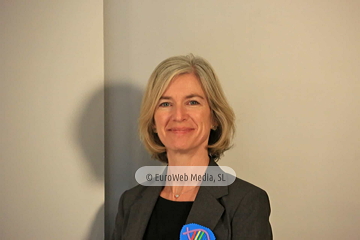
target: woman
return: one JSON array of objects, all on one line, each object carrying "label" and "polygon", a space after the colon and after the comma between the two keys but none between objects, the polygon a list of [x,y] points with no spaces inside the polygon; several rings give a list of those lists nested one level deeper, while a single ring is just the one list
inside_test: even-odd
[{"label": "woman", "polygon": [[[170,166],[219,166],[215,163],[230,146],[234,130],[234,114],[224,95],[217,77],[212,68],[204,59],[189,55],[172,57],[161,62],[151,75],[144,95],[140,114],[139,125],[140,135],[147,149],[151,153],[152,157],[166,163]],[[269,221],[270,209],[269,201],[266,192],[255,186],[237,178],[230,186],[182,186],[148,187],[139,185],[123,193],[120,200],[113,239],[149,239],[153,240],[164,239],[178,239],[186,235],[191,240],[191,234],[184,232],[193,222],[215,236],[204,235],[202,239],[232,239],[237,240],[246,239],[263,240],[272,239],[272,233]],[[192,238],[196,239],[195,234]]]}]

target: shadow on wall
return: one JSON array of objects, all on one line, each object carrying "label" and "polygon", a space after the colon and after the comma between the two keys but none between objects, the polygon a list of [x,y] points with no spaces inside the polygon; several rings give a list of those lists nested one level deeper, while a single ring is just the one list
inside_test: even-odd
[{"label": "shadow on wall", "polygon": [[[97,90],[86,100],[85,105],[81,110],[76,123],[77,141],[85,157],[88,168],[89,174],[88,174],[90,182],[95,185],[104,184],[104,137],[103,133],[104,129],[104,89],[101,88]],[[95,240],[104,239],[104,203],[99,208],[91,225],[88,233],[84,240]],[[89,211],[93,211],[93,209],[89,209]]]},{"label": "shadow on wall", "polygon": [[84,240],[103,240],[104,238],[104,204],[102,204],[97,213],[90,228],[88,235]]},{"label": "shadow on wall", "polygon": [[[114,228],[119,198],[124,191],[136,185],[134,174],[139,167],[146,165],[160,165],[160,163],[151,159],[139,139],[138,132],[138,119],[141,102],[143,94],[142,90],[130,84],[118,84],[114,85],[107,85],[105,88],[105,240],[110,239]],[[132,82],[128,80],[123,82]]]},{"label": "shadow on wall", "polygon": [[104,168],[103,163],[104,155],[104,135],[103,137],[104,125],[103,121],[104,117],[104,96],[103,89],[98,89],[87,101],[83,110],[80,114],[77,125],[77,137],[81,148],[89,167],[89,171],[91,172],[89,180],[95,183],[99,183],[103,184],[104,176]]},{"label": "shadow on wall", "polygon": [[[105,94],[101,88],[93,94],[86,103],[84,110],[80,113],[79,120],[77,124],[78,137],[78,141],[88,163],[91,179],[96,184],[103,184],[104,174],[104,167],[105,167],[105,204],[100,207],[91,226],[86,240],[100,240],[104,239],[104,228],[105,230],[105,240],[110,239],[114,228],[118,202],[121,195],[124,191],[136,185],[134,174],[139,167],[146,165],[150,166],[161,165],[159,162],[152,160],[141,143],[139,139],[137,130],[138,126],[138,119],[143,91],[140,89],[129,84],[105,85]],[[102,134],[103,128],[103,109],[105,108],[105,166],[102,161],[103,157],[104,138]],[[105,217],[105,229],[104,226],[104,215]]]}]

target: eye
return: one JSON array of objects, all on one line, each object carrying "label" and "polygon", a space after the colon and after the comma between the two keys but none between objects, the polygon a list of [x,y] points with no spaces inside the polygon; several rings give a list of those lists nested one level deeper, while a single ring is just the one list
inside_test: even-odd
[{"label": "eye", "polygon": [[158,105],[161,107],[166,107],[170,106],[170,103],[168,102],[163,102]]},{"label": "eye", "polygon": [[195,100],[191,100],[190,102],[189,100],[189,105],[198,105],[199,103],[199,102]]}]

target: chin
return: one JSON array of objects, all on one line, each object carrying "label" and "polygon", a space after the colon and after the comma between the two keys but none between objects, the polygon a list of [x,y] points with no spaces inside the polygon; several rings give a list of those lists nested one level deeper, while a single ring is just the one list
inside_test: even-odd
[{"label": "chin", "polygon": [[181,146],[177,146],[171,149],[176,152],[187,153],[185,152],[190,151],[190,148],[189,147]]},{"label": "chin", "polygon": [[192,148],[188,147],[190,146],[178,145],[174,146],[174,145],[170,147],[166,147],[168,150],[169,151],[177,153],[186,153],[190,151],[191,151]]}]

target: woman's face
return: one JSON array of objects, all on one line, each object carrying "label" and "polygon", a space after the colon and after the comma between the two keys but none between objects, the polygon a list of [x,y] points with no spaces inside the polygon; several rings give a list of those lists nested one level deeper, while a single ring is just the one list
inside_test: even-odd
[{"label": "woman's face", "polygon": [[185,153],[194,151],[203,150],[207,152],[207,146],[211,128],[213,124],[209,105],[206,97],[199,80],[197,78],[194,74],[184,74],[176,77],[172,80],[160,99],[156,108],[154,116],[155,128],[160,139],[168,151],[185,152]]}]

